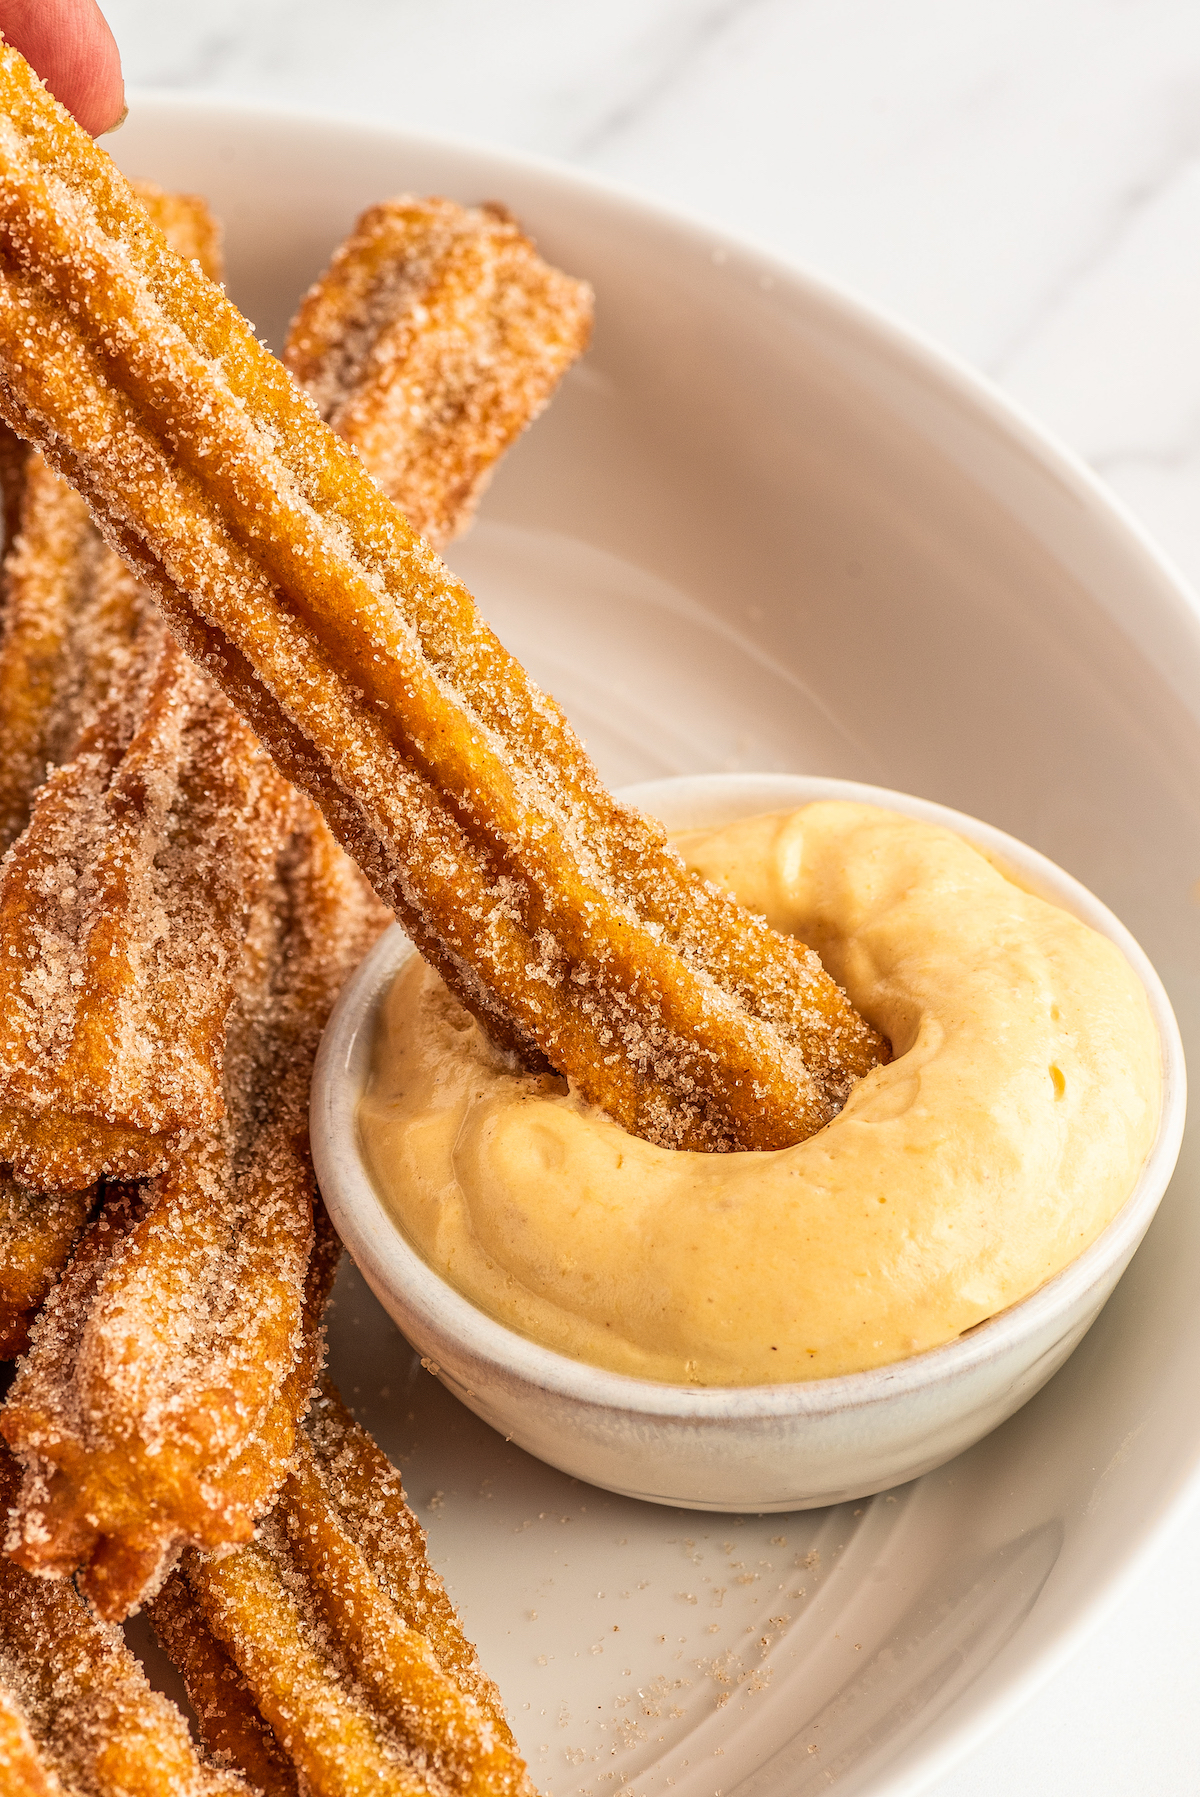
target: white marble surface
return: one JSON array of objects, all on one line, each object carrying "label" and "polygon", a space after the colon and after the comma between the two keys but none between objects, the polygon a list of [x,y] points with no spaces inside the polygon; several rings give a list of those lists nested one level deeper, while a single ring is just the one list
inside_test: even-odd
[{"label": "white marble surface", "polygon": [[[1200,584],[1200,8],[1191,0],[812,0],[400,0],[209,0],[202,6],[114,0],[107,7],[134,83],[303,104],[536,151],[609,176],[833,274],[947,344],[998,381],[1096,467],[1196,583]],[[937,1797],[1048,1797],[1085,1790],[1097,1797],[1195,1793],[1200,1723],[1200,1534],[1184,1521],[1096,1635],[1032,1702],[936,1787]]]}]

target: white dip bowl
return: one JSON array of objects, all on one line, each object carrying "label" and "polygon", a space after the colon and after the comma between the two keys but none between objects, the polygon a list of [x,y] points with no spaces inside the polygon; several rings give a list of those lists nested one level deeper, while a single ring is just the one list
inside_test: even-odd
[{"label": "white dip bowl", "polygon": [[704,775],[644,784],[624,793],[675,830],[706,826],[831,798],[862,800],[957,830],[1030,890],[1074,914],[1120,947],[1142,981],[1158,1031],[1164,1074],[1163,1108],[1155,1141],[1130,1197],[1085,1253],[1030,1296],[947,1345],[893,1364],[832,1379],[752,1387],[700,1388],[645,1381],[582,1363],[531,1341],[485,1314],[434,1271],[403,1235],[365,1170],[356,1113],[367,1081],[380,1005],[412,944],[397,926],[386,933],[343,991],[324,1036],[314,1078],[311,1117],[313,1153],[322,1193],[341,1238],[384,1307],[450,1390],[484,1420],[539,1458],[574,1476],[626,1495],[692,1508],[735,1511],[783,1511],[829,1504],[879,1491],[926,1473],[974,1443],[1025,1404],[1064,1362],[1098,1315],[1150,1223],[1177,1161],[1185,1113],[1185,1069],[1178,1027],[1159,978],[1130,934],[1101,902],[1045,857],[1001,832],[937,804],[841,780],[782,775]]}]

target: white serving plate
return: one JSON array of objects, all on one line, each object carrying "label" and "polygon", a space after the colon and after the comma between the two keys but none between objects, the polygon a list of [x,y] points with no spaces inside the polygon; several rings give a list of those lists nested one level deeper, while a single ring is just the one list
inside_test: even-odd
[{"label": "white serving plate", "polygon": [[[1191,595],[1092,479],[973,377],[826,284],[601,187],[514,157],[284,113],[142,98],[113,149],[129,171],[206,192],[227,221],[231,289],[276,345],[296,295],[364,204],[402,188],[508,201],[554,259],[595,282],[600,321],[593,353],[498,476],[477,529],[451,556],[503,637],[568,707],[612,782],[727,768],[837,775],[918,793],[994,823],[1045,852],[1095,891],[1135,933],[1165,979],[1188,1045],[1200,1029],[1200,623]],[[657,1509],[571,1482],[508,1446],[429,1379],[352,1272],[342,1279],[331,1331],[334,1373],[403,1471],[465,1620],[505,1692],[537,1780],[558,1797],[619,1787],[691,1797],[917,1792],[1042,1682],[1114,1598],[1195,1481],[1200,1437],[1192,1371],[1200,1354],[1200,1235],[1193,1131],[1155,1225],[1105,1312],[1063,1371],[1017,1417],[950,1465],[888,1496],[807,1515],[733,1520]]]}]

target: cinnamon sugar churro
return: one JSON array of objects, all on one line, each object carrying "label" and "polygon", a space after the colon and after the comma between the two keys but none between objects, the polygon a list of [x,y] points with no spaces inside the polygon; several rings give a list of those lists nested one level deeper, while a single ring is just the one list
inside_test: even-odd
[{"label": "cinnamon sugar churro", "polygon": [[[102,542],[83,501],[36,456],[5,433],[0,449],[0,476],[5,508],[5,556],[0,603],[0,854],[7,848],[27,823],[33,797],[50,765],[69,758],[80,733],[125,660],[140,626],[154,610],[118,557]],[[148,182],[133,184],[139,199],[181,255],[195,259],[214,280],[221,272],[219,228],[201,199],[169,194]]]},{"label": "cinnamon sugar churro", "polygon": [[351,1415],[327,1376],[304,1421],[307,1439],[342,1523],[361,1551],[371,1571],[405,1624],[425,1637],[440,1666],[478,1706],[506,1743],[513,1739],[496,1685],[482,1670],[474,1647],[467,1639],[442,1581],[428,1560],[423,1530],[404,1495],[402,1477],[367,1431]]},{"label": "cinnamon sugar churro", "polygon": [[336,1254],[328,1239],[312,1260],[314,1188],[307,1146],[307,1090],[320,1031],[341,983],[383,922],[382,911],[315,815],[294,836],[249,936],[250,955],[225,1061],[226,1118],[194,1140],[154,1182],[113,1190],[48,1300],[0,1417],[0,1430],[26,1466],[7,1550],[30,1571],[72,1573],[102,1616],[122,1616],[154,1588],[185,1542],[212,1548],[247,1539],[283,1477],[319,1362],[320,1318]]},{"label": "cinnamon sugar churro", "polygon": [[782,1146],[821,1127],[884,1048],[811,955],[690,877],[657,826],[611,800],[558,709],[538,692],[484,626],[468,596],[373,485],[357,457],[327,429],[219,291],[168,249],[111,163],[47,96],[21,59],[5,48],[0,73],[7,118],[0,122],[0,408],[87,497],[104,530],[148,580],[185,643],[240,705],[283,769],[318,800],[335,830],[427,955],[494,1034],[529,1058],[547,1061],[626,1127],[664,1145],[713,1149]]},{"label": "cinnamon sugar churro", "polygon": [[[10,499],[20,523],[5,558],[0,626],[0,850],[17,843],[0,876],[0,1154],[28,1186],[78,1191],[105,1173],[128,1177],[163,1165],[167,1137],[214,1122],[220,1115],[221,1044],[245,919],[291,820],[291,798],[243,724],[196,673],[166,634],[153,601],[96,531],[83,501],[33,452],[13,477]],[[202,201],[141,183],[137,193],[180,252],[219,272],[218,228]]]},{"label": "cinnamon sugar churro", "polygon": [[184,1576],[176,1571],[147,1606],[158,1640],[180,1674],[197,1721],[199,1737],[214,1763],[240,1772],[260,1797],[297,1797],[298,1781],[295,1766],[281,1747],[274,1732],[257,1707],[252,1690],[232,1658],[211,1631]]},{"label": "cinnamon sugar churro", "polygon": [[90,685],[92,659],[69,655],[66,640],[91,570],[92,550],[103,550],[85,504],[32,452],[26,461],[13,505],[25,528],[6,556],[0,646],[0,852],[7,848],[27,823],[31,801],[50,764],[71,747],[87,695],[73,691],[76,667]]},{"label": "cinnamon sugar churro", "polygon": [[368,209],[301,304],[289,334],[284,362],[338,434],[357,448],[377,482],[426,541],[439,548],[466,527],[497,460],[542,410],[565,370],[586,347],[592,318],[591,290],[544,262],[506,210],[496,203],[469,209],[444,199],[405,196]]},{"label": "cinnamon sugar churro", "polygon": [[29,1326],[68,1260],[97,1197],[97,1187],[51,1195],[21,1186],[7,1173],[0,1169],[0,1361],[17,1357],[28,1347]]},{"label": "cinnamon sugar churro", "polygon": [[[532,1797],[532,1789],[495,1691],[483,1674],[425,1555],[422,1533],[403,1499],[398,1477],[326,1388],[313,1413],[278,1501],[253,1544],[215,1562],[190,1554],[152,1614],[169,1647],[193,1605],[242,1681],[235,1688],[236,1741],[212,1707],[213,1658],[205,1643],[201,1667],[181,1653],[205,1741],[224,1743],[235,1759],[251,1725],[248,1697],[269,1726],[268,1746],[284,1751],[313,1797],[336,1797],[348,1788],[350,1767],[359,1788],[406,1794],[431,1791]],[[383,1474],[368,1498],[363,1482],[379,1475]],[[250,1734],[251,1753],[262,1736]]]},{"label": "cinnamon sugar churro", "polygon": [[41,788],[29,823],[0,869],[0,1152],[24,1182],[52,1189],[78,1189],[101,1175],[127,1177],[162,1169],[172,1139],[218,1122],[224,1107],[221,1080],[225,1033],[248,920],[294,818],[296,799],[247,728],[160,625],[144,634],[142,655],[83,735],[73,756]]},{"label": "cinnamon sugar churro", "polygon": [[[8,1797],[250,1797],[250,1787],[235,1773],[205,1765],[193,1747],[183,1716],[151,1686],[117,1630],[92,1618],[71,1584],[35,1579],[8,1560],[0,1559],[0,1783]],[[16,1474],[10,1458],[0,1450],[0,1502],[11,1502]]]}]

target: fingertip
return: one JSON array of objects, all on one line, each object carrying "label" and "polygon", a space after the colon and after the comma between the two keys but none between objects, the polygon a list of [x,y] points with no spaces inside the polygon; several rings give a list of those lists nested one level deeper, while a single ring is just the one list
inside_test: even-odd
[{"label": "fingertip", "polygon": [[0,24],[8,41],[23,54],[51,92],[92,136],[116,129],[125,116],[124,86],[119,51],[112,33],[95,0],[1,0]]}]

